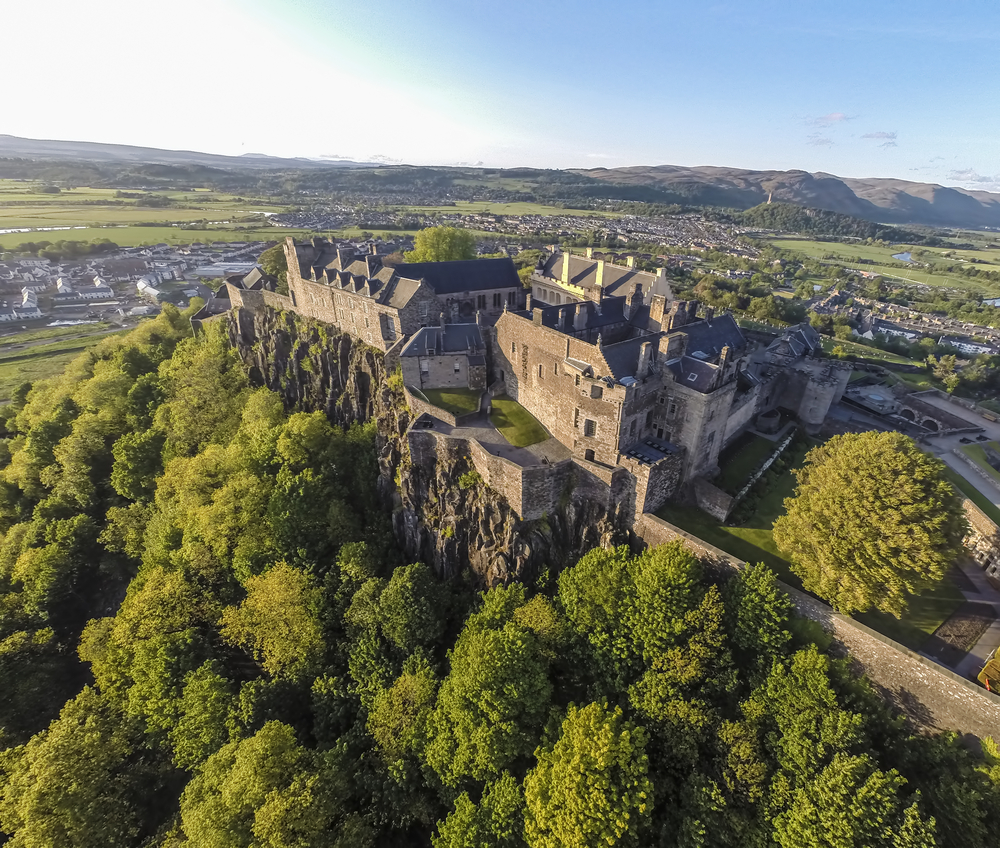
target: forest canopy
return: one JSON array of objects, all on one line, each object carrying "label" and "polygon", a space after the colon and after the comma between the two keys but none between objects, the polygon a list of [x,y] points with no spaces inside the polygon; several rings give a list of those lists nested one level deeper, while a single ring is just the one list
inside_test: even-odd
[{"label": "forest canopy", "polygon": [[0,700],[0,827],[12,846],[132,846],[136,848],[420,845],[457,846],[959,846],[988,843],[1000,825],[1000,755],[990,741],[973,755],[952,736],[916,737],[846,664],[824,653],[825,639],[796,618],[767,568],[758,565],[721,584],[679,543],[635,553],[625,548],[593,550],[553,579],[483,588],[464,578],[441,581],[428,565],[401,556],[378,498],[375,425],[339,428],[320,413],[286,409],[277,394],[252,386],[218,323],[193,339],[187,316],[166,304],[160,317],[87,351],[59,378],[21,388],[3,412],[0,493],[0,687],[12,696]]}]

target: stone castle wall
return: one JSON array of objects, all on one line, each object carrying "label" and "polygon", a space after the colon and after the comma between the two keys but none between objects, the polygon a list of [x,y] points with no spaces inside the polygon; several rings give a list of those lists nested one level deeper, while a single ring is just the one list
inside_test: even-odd
[{"label": "stone castle wall", "polygon": [[[926,731],[950,730],[980,736],[995,736],[1000,725],[1000,696],[989,692],[971,680],[967,680],[860,623],[833,611],[828,605],[779,581],[778,585],[791,599],[798,614],[818,623],[833,639],[838,652],[849,657],[873,683],[885,699],[909,718],[914,725]],[[636,545],[653,546],[679,540],[699,556],[712,576],[723,581],[744,567],[744,563],[706,542],[652,515],[642,515],[633,527]]]}]

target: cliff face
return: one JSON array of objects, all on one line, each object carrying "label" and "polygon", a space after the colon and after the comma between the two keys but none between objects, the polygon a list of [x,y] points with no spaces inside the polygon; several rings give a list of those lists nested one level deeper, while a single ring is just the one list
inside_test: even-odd
[{"label": "cliff face", "polygon": [[288,312],[240,310],[229,313],[229,340],[244,363],[253,384],[267,387],[282,396],[289,408],[322,411],[339,426],[374,421],[378,432],[379,488],[385,508],[390,511],[397,540],[409,559],[427,561],[444,577],[455,577],[467,566],[486,586],[516,578],[530,582],[548,568],[554,573],[594,547],[625,543],[628,539],[627,516],[589,499],[569,494],[558,510],[538,521],[522,522],[503,497],[483,484],[462,452],[439,453],[431,460],[412,461],[405,436],[411,420],[399,378],[387,375],[383,354],[326,325]]}]

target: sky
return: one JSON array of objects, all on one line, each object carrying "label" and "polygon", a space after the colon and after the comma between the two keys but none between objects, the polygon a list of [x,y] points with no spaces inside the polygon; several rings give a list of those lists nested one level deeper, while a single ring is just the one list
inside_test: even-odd
[{"label": "sky", "polygon": [[1000,192],[1000,3],[916,0],[744,0],[737,2],[655,0],[604,2],[585,0],[351,0],[4,0],[0,40],[4,85],[0,87],[0,133],[33,138],[84,140],[237,155],[246,153],[424,164],[480,164],[491,167],[593,168],[665,164],[818,171],[853,177],[891,177]]}]

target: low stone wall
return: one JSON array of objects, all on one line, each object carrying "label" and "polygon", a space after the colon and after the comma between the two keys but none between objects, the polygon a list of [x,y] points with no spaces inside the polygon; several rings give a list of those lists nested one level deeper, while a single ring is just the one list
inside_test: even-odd
[{"label": "low stone wall", "polygon": [[404,386],[404,390],[407,403],[415,418],[425,413],[442,421],[453,427],[459,426],[457,417],[453,414],[433,405],[416,392],[418,391],[408,386]]},{"label": "low stone wall", "polygon": [[266,307],[270,307],[277,310],[291,310],[293,306],[290,297],[265,290],[255,290],[251,291],[238,288],[232,285],[227,285],[228,290],[233,307],[244,307],[251,310],[260,311]]},{"label": "low stone wall", "polygon": [[956,447],[952,449],[952,453],[958,457],[970,468],[977,474],[996,488],[1000,489],[1000,482],[990,474],[970,457]]},{"label": "low stone wall", "polygon": [[[850,658],[892,704],[917,727],[926,731],[950,730],[982,737],[987,735],[994,736],[1000,731],[1000,696],[989,692],[975,682],[965,679],[889,638],[856,621],[833,611],[828,605],[779,581],[779,586],[791,599],[798,614],[818,623],[833,639],[838,652]],[[639,544],[653,546],[679,539],[701,557],[710,573],[724,579],[744,567],[744,563],[710,544],[655,516],[646,514],[634,523],[633,530]]]}]

